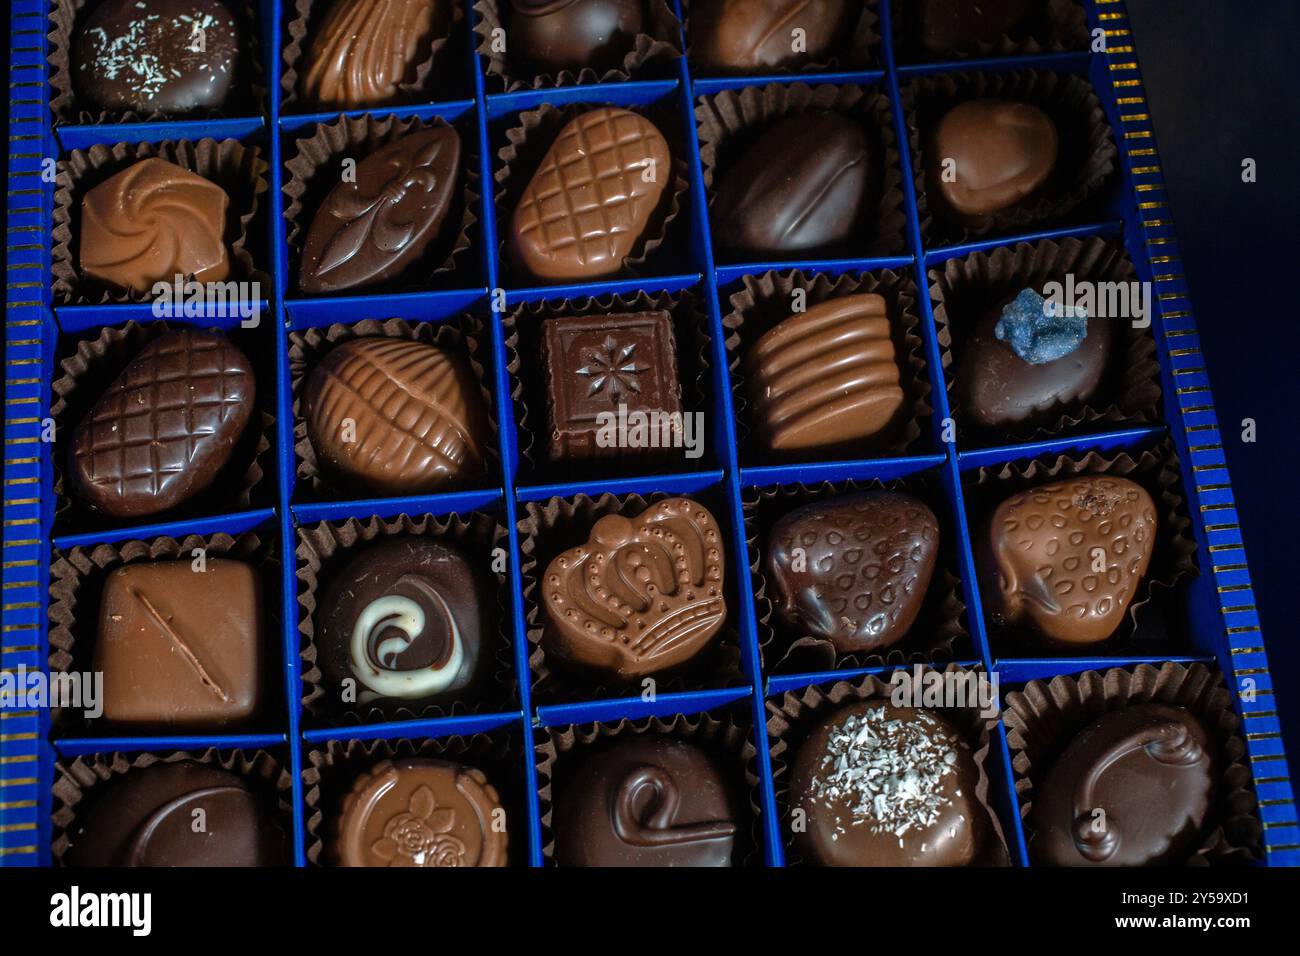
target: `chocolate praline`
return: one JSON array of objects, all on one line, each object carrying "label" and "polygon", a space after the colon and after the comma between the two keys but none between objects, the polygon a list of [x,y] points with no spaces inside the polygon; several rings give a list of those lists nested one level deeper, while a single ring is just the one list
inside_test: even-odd
[{"label": "chocolate praline", "polygon": [[851,25],[847,20],[853,5],[845,0],[696,0],[690,5],[688,26],[692,62],[705,70],[729,73],[752,73],[795,68],[829,57],[836,42]]},{"label": "chocolate praline", "polygon": [[511,53],[517,53],[537,70],[549,72],[576,71],[588,66],[600,73],[619,67],[645,25],[645,0],[510,0],[506,23]]}]

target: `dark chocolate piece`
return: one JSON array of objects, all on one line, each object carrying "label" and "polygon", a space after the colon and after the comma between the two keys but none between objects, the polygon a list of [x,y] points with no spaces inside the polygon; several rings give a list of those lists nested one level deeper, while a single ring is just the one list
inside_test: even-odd
[{"label": "dark chocolate piece", "polygon": [[229,197],[220,186],[177,165],[158,158],[149,158],[135,163],[88,191],[82,201],[78,246],[80,266],[84,275],[102,282],[114,289],[147,294],[159,280],[171,284],[177,274],[202,282],[221,282],[230,275],[230,261],[224,237]]},{"label": "dark chocolate piece", "polygon": [[627,110],[602,107],[578,115],[562,129],[524,191],[512,216],[509,241],[515,263],[537,278],[548,281],[595,279],[618,272],[640,242],[673,174],[668,146],[662,134],[648,119]]},{"label": "dark chocolate piece", "polygon": [[691,60],[702,70],[724,73],[758,73],[784,69],[796,69],[810,63],[828,59],[836,43],[850,26],[848,18],[853,6],[845,0],[697,0],[690,5],[688,24]]},{"label": "dark chocolate piece", "polygon": [[768,544],[767,565],[774,611],[785,625],[802,636],[809,635],[833,642],[838,652],[883,651],[905,638],[922,605],[936,564],[940,533],[936,516],[924,502],[908,494],[881,490],[841,496],[805,505],[781,517],[772,528]]},{"label": "dark chocolate piece", "polygon": [[602,415],[619,415],[621,407],[628,413],[659,413],[679,416],[682,409],[672,320],[668,312],[650,312],[547,319],[543,325],[542,364],[546,375],[549,426],[548,454],[551,460],[603,457],[653,456],[657,449],[602,443]]},{"label": "dark chocolate piece", "polygon": [[114,723],[182,728],[218,728],[244,721],[255,712],[259,699],[262,644],[260,583],[254,568],[242,562],[211,557],[199,568],[190,560],[131,563],[115,570],[105,580],[92,668],[103,675],[103,718]]},{"label": "dark chocolate piece", "polygon": [[792,810],[803,813],[804,828],[794,828],[795,848],[811,863],[828,866],[870,866],[891,867],[964,866],[977,862],[987,835],[987,813],[975,794],[978,772],[968,743],[948,721],[929,710],[900,708],[883,701],[865,701],[837,711],[812,730],[795,752],[789,790]]},{"label": "dark chocolate piece", "polygon": [[187,760],[133,769],[105,784],[105,794],[93,803],[80,824],[70,834],[69,865],[81,867],[255,867],[285,864],[285,836],[277,823],[274,805],[268,796],[255,791],[241,775],[219,768]]},{"label": "dark chocolate piece", "polygon": [[308,376],[303,399],[303,413],[311,443],[322,466],[352,486],[381,495],[419,494],[436,490],[455,480],[478,476],[483,470],[485,444],[489,438],[480,390],[462,361],[441,348],[408,339],[369,337],[350,340],[331,349]]},{"label": "dark chocolate piece", "polygon": [[853,238],[861,221],[872,159],[866,132],[858,121],[835,113],[817,111],[788,115],[767,128],[730,167],[720,171],[711,213],[713,233],[725,248],[751,253],[786,253],[822,250]]},{"label": "dark chocolate piece", "polygon": [[625,56],[632,50],[636,36],[645,30],[645,0],[510,0],[506,25],[510,51],[541,72],[578,71],[587,66],[600,73],[621,67]]},{"label": "dark chocolate piece", "polygon": [[934,130],[929,166],[931,187],[960,219],[971,221],[1012,207],[1041,188],[1050,178],[1058,158],[1058,133],[1050,116],[1032,104],[988,99],[964,101],[945,113]]},{"label": "dark chocolate piece", "polygon": [[760,437],[768,451],[782,453],[847,449],[880,436],[894,424],[906,398],[901,386],[885,299],[873,293],[831,299],[787,318],[763,334],[744,356],[747,384]]},{"label": "dark chocolate piece", "polygon": [[725,622],[726,606],[723,590],[724,559],[720,526],[705,507],[689,499],[677,497],[660,500],[634,519],[615,514],[603,516],[593,526],[588,542],[563,552],[551,561],[542,580],[542,600],[551,625],[545,635],[550,650],[576,663],[604,671],[611,678],[630,680],[687,662],[707,646]]},{"label": "dark chocolate piece", "polygon": [[1211,804],[1218,771],[1207,730],[1186,708],[1143,702],[1112,711],[1083,728],[1052,766],[1041,788],[1033,795],[1030,850],[1037,864],[1064,866],[1137,866],[1182,864],[1196,850]]},{"label": "dark chocolate piece", "polygon": [[919,44],[926,53],[939,57],[974,47],[981,42],[990,43],[1020,27],[1036,7],[1042,7],[1040,0],[915,0],[914,17]]},{"label": "dark chocolate piece", "polygon": [[150,342],[124,369],[73,431],[70,459],[70,480],[75,493],[86,505],[120,519],[159,515],[209,488],[227,463],[253,412],[255,385],[250,361],[221,334],[194,329],[168,332]]},{"label": "dark chocolate piece", "polygon": [[299,284],[304,294],[316,294],[363,288],[398,276],[421,257],[437,238],[453,204],[460,173],[461,143],[458,133],[448,125],[436,125],[430,128],[414,130],[366,157],[356,167],[354,180],[345,179],[333,187],[313,218],[304,243]]},{"label": "dark chocolate piece", "polygon": [[333,829],[335,839],[330,854],[338,865],[356,867],[505,867],[508,838],[505,813],[496,791],[482,771],[450,762],[423,758],[383,760],[359,777],[344,799]]},{"label": "dark chocolate piece", "polygon": [[711,758],[695,745],[661,735],[647,733],[623,737],[591,756],[561,788],[555,798],[555,860],[562,866],[613,867],[730,867],[737,829],[734,810],[735,795]]},{"label": "dark chocolate piece", "polygon": [[1159,524],[1154,504],[1146,489],[1128,479],[1106,475],[1083,475],[1027,489],[1006,499],[993,513],[988,530],[984,594],[985,609],[999,626],[1026,627],[1050,643],[1085,645],[1105,641],[1118,629],[1149,565]]},{"label": "dark chocolate piece", "polygon": [[377,701],[424,701],[461,697],[473,685],[487,656],[483,653],[484,623],[481,611],[489,596],[464,556],[433,539],[392,536],[365,546],[328,583],[316,614],[318,662],[324,675],[327,694],[344,703],[365,705]]},{"label": "dark chocolate piece", "polygon": [[245,42],[229,6],[220,0],[102,0],[90,13],[76,35],[72,57],[73,84],[79,96],[102,110],[177,113],[223,107],[239,71],[241,45]]},{"label": "dark chocolate piece", "polygon": [[430,54],[433,37],[446,34],[450,9],[447,0],[333,0],[311,43],[300,85],[304,99],[319,109],[351,110],[392,103],[401,99],[401,86],[415,83],[417,68]]},{"label": "dark chocolate piece", "polygon": [[[1112,331],[1110,319],[1079,317],[1087,332],[1076,347],[1057,358],[1035,363],[1020,357],[1004,323],[1005,341],[996,334],[1005,310],[1021,302],[1028,311],[1037,306],[1037,315],[1042,318],[1045,299],[1028,289],[1036,302],[1022,293],[999,304],[983,316],[964,343],[954,380],[961,413],[977,426],[1000,428],[1046,423],[1092,398],[1101,383],[1109,358]],[[1026,351],[1031,358],[1047,358],[1039,355]]]}]

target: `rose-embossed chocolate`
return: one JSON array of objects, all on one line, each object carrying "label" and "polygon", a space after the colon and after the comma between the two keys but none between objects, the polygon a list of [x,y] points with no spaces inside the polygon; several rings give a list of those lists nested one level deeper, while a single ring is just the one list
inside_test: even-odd
[{"label": "rose-embossed chocolate", "polygon": [[688,23],[691,61],[703,70],[726,73],[754,73],[783,69],[796,69],[808,63],[827,60],[837,40],[844,35],[852,5],[845,0],[697,0],[690,6]]},{"label": "rose-embossed chocolate", "polygon": [[544,639],[559,656],[606,673],[613,678],[632,679],[667,669],[690,659],[706,647],[725,621],[726,607],[723,591],[724,556],[719,525],[706,508],[691,499],[676,497],[657,501],[634,519],[615,514],[603,516],[593,526],[589,540],[556,556],[549,564],[541,582],[542,601],[550,623]]},{"label": "rose-embossed chocolate", "polygon": [[666,139],[648,119],[627,110],[603,107],[580,114],[563,127],[521,196],[512,217],[509,238],[511,253],[516,263],[537,278],[548,281],[594,279],[616,273],[638,245],[674,173]]},{"label": "rose-embossed chocolate", "polygon": [[318,108],[350,110],[391,103],[400,98],[400,86],[416,82],[416,67],[428,56],[434,36],[446,31],[448,11],[446,0],[333,0],[312,41],[301,83],[302,97]]},{"label": "rose-embossed chocolate", "polygon": [[1185,708],[1156,703],[1140,703],[1109,712],[1081,730],[1050,768],[1041,787],[1034,793],[1030,824],[1033,829],[1029,847],[1036,864],[1063,866],[1138,866],[1183,864],[1196,849],[1212,802],[1215,781],[1219,774],[1208,733],[1200,721]]},{"label": "rose-embossed chocolate", "polygon": [[425,493],[482,472],[488,432],[480,389],[461,360],[441,348],[412,340],[365,336],[333,347],[307,377],[302,406],[309,438],[321,464],[345,482],[375,494],[394,495]]},{"label": "rose-embossed chocolate", "polygon": [[69,480],[77,497],[92,508],[118,518],[136,518],[158,514],[179,505],[209,488],[227,463],[253,413],[255,382],[248,358],[219,333],[186,328],[159,336],[141,350],[95,403],[72,433]]},{"label": "rose-embossed chocolate", "polygon": [[833,642],[839,653],[885,650],[903,640],[918,615],[936,565],[940,533],[936,515],[923,501],[904,493],[876,490],[831,498],[805,505],[781,517],[771,529],[766,554],[766,567],[772,590],[773,608],[780,620],[793,631]]},{"label": "rose-embossed chocolate", "polygon": [[931,186],[958,216],[970,221],[1010,208],[1041,188],[1051,175],[1058,157],[1058,134],[1051,117],[1032,104],[979,98],[954,106],[940,119],[933,134],[929,160]]},{"label": "rose-embossed chocolate", "polygon": [[1069,645],[1092,644],[1108,639],[1118,629],[1149,565],[1157,531],[1157,516],[1153,500],[1143,487],[1127,479],[1106,475],[1083,475],[1038,486],[1016,494],[1001,503],[991,517],[986,545],[990,555],[986,566],[985,608],[997,624],[1027,627],[1049,641]]},{"label": "rose-embossed chocolate", "polygon": [[78,243],[79,262],[83,274],[115,289],[147,294],[158,281],[172,282],[177,273],[201,282],[223,281],[230,275],[230,262],[224,235],[229,197],[219,185],[172,163],[155,157],[137,162],[89,190],[82,201]]},{"label": "rose-embossed chocolate", "polygon": [[974,2],[967,0],[916,0],[911,9],[915,15],[917,39],[925,52],[934,55],[946,55],[982,42],[992,42],[1022,25],[1034,8],[1043,6],[1042,0],[981,0]]},{"label": "rose-embossed chocolate", "polygon": [[764,130],[733,164],[719,172],[712,209],[713,231],[722,247],[746,253],[788,253],[823,249],[854,238],[868,191],[871,151],[866,132],[859,121],[836,113],[815,111],[786,116]]},{"label": "rose-embossed chocolate", "polygon": [[620,67],[626,55],[632,50],[636,36],[645,29],[645,0],[510,0],[506,26],[511,51],[542,72],[576,71],[589,66],[599,74]]},{"label": "rose-embossed chocolate", "polygon": [[416,701],[455,697],[470,688],[478,674],[482,655],[484,588],[464,556],[435,540],[416,537],[389,537],[365,546],[336,574],[331,575],[315,616],[319,629],[315,642],[328,693],[341,700],[347,680],[355,681],[353,700],[362,705],[384,700]]},{"label": "rose-embossed chocolate", "polygon": [[497,793],[481,770],[426,757],[381,761],[359,777],[341,803],[341,811],[333,827],[335,837],[331,857],[338,865],[355,867],[505,867],[508,838],[505,813]]},{"label": "rose-embossed chocolate", "polygon": [[443,124],[414,130],[364,158],[356,167],[354,180],[345,179],[333,187],[313,218],[304,243],[299,284],[304,293],[316,294],[361,288],[395,278],[421,257],[438,236],[452,206],[460,174],[461,142],[456,130]]},{"label": "rose-embossed chocolate", "polygon": [[647,733],[627,736],[596,752],[558,790],[555,799],[555,859],[561,866],[620,867],[730,867],[737,830],[734,811],[735,795],[709,755],[693,744],[661,735]]},{"label": "rose-embossed chocolate", "polygon": [[839,449],[872,439],[893,425],[904,401],[886,302],[879,294],[861,294],[829,300],[787,318],[763,334],[744,356],[747,384],[759,436],[767,449],[779,453]]}]

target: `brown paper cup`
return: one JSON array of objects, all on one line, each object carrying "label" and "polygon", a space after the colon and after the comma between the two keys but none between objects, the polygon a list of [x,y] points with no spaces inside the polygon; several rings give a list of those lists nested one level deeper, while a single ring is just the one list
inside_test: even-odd
[{"label": "brown paper cup", "polygon": [[[774,75],[784,75],[846,70],[864,70],[879,67],[881,38],[879,33],[878,0],[864,0],[856,17],[843,37],[839,38],[827,55],[795,69],[784,67],[760,71]],[[735,70],[710,70],[699,64],[692,54],[696,40],[693,31],[690,0],[682,0],[685,33],[687,38],[687,55],[691,62],[693,74],[700,76],[743,74],[747,71]]]},{"label": "brown paper cup", "polygon": [[918,39],[917,4],[903,0],[889,0],[893,5],[894,43],[902,62],[929,62],[942,59],[988,58],[1063,52],[1088,49],[1089,37],[1086,14],[1078,0],[1040,0],[1040,9],[1013,32],[991,40],[974,40],[943,56],[936,56],[925,51]]}]

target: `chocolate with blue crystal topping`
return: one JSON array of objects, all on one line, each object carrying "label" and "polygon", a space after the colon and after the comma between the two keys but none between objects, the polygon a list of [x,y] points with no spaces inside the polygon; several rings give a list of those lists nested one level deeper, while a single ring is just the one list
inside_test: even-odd
[{"label": "chocolate with blue crystal topping", "polygon": [[958,414],[971,424],[991,428],[1011,428],[1050,424],[1053,419],[1077,410],[1096,394],[1104,379],[1111,348],[1111,319],[1084,316],[1044,298],[1037,289],[1026,289],[1006,298],[983,316],[958,350],[959,356],[954,382]]}]

